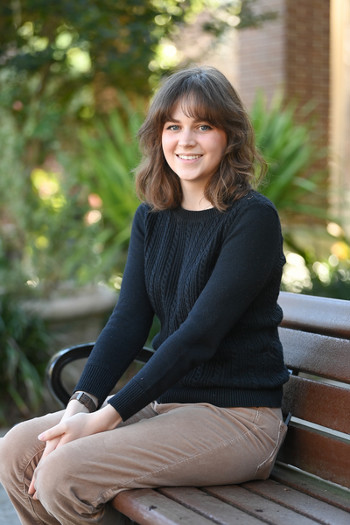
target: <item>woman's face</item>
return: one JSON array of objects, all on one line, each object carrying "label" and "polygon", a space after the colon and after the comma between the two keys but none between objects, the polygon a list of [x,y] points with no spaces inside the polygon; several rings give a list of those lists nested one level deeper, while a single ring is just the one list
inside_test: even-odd
[{"label": "woman's face", "polygon": [[186,115],[183,111],[181,101],[174,108],[171,120],[165,123],[162,132],[162,147],[165,158],[169,166],[178,176],[183,188],[190,188],[191,184],[202,185],[203,190],[213,174],[217,171],[227,145],[227,137],[225,132],[221,129],[214,127],[205,121],[199,121],[192,117]]}]

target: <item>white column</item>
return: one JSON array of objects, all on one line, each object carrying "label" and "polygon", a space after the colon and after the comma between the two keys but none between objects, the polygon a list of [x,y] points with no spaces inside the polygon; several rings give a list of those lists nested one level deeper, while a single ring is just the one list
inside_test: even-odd
[{"label": "white column", "polygon": [[331,0],[331,107],[330,130],[330,158],[331,178],[330,191],[331,211],[340,219],[341,225],[350,237],[350,0]]}]

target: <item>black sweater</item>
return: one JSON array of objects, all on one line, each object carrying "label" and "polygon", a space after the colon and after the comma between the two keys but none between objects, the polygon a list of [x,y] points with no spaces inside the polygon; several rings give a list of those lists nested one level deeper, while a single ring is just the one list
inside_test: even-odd
[{"label": "black sweater", "polygon": [[279,218],[273,205],[259,193],[251,191],[247,196],[233,203],[225,213],[214,208],[199,212],[181,209],[152,212],[146,204],[141,204],[135,214],[128,255],[119,300],[107,324],[101,333],[90,356],[76,389],[94,394],[102,403],[143,346],[148,335],[154,314],[158,316],[162,328],[153,343],[156,353],[136,376],[109,401],[124,421],[152,401],[186,403],[205,402],[224,407],[281,406],[282,386],[288,379],[288,372],[283,362],[283,354],[277,328],[282,318],[282,311],[277,302],[284,259]]}]

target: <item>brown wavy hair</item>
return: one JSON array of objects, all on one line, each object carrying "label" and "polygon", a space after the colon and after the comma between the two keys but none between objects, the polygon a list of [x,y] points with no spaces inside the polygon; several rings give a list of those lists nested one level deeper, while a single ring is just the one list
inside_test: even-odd
[{"label": "brown wavy hair", "polygon": [[245,195],[266,172],[266,163],[257,150],[255,144],[254,132],[248,116],[238,95],[226,77],[214,67],[197,67],[182,70],[170,76],[162,85],[154,97],[145,120],[139,131],[140,146],[143,156],[142,160],[136,171],[136,189],[139,197],[149,203],[154,210],[160,210],[179,207],[182,201],[182,192],[179,178],[168,165],[163,154],[161,137],[164,125],[167,121],[172,120],[172,114],[179,101],[186,115],[208,123],[225,131],[227,138],[227,146],[217,171],[208,182],[205,191],[205,196],[215,208],[224,211],[235,200]]}]

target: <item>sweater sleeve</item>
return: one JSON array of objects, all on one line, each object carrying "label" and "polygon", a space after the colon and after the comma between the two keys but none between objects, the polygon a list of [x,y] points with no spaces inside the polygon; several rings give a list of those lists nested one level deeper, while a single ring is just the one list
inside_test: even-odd
[{"label": "sweater sleeve", "polygon": [[146,291],[144,273],[144,229],[145,215],[148,209],[145,205],[141,205],[136,212],[133,223],[126,265],[123,275],[122,284],[118,301],[111,316],[96,342],[84,369],[81,377],[74,390],[86,391],[96,396],[102,403],[130,364],[142,348],[148,336],[154,314]]},{"label": "sweater sleeve", "polygon": [[249,306],[266,285],[280,258],[282,240],[279,220],[276,210],[268,204],[253,201],[247,206],[241,206],[227,233],[211,276],[186,319],[175,332],[162,343],[150,360],[128,384],[108,402],[116,409],[124,420],[158,397],[171,387],[192,369],[201,363],[212,358],[225,335],[234,327]]}]

